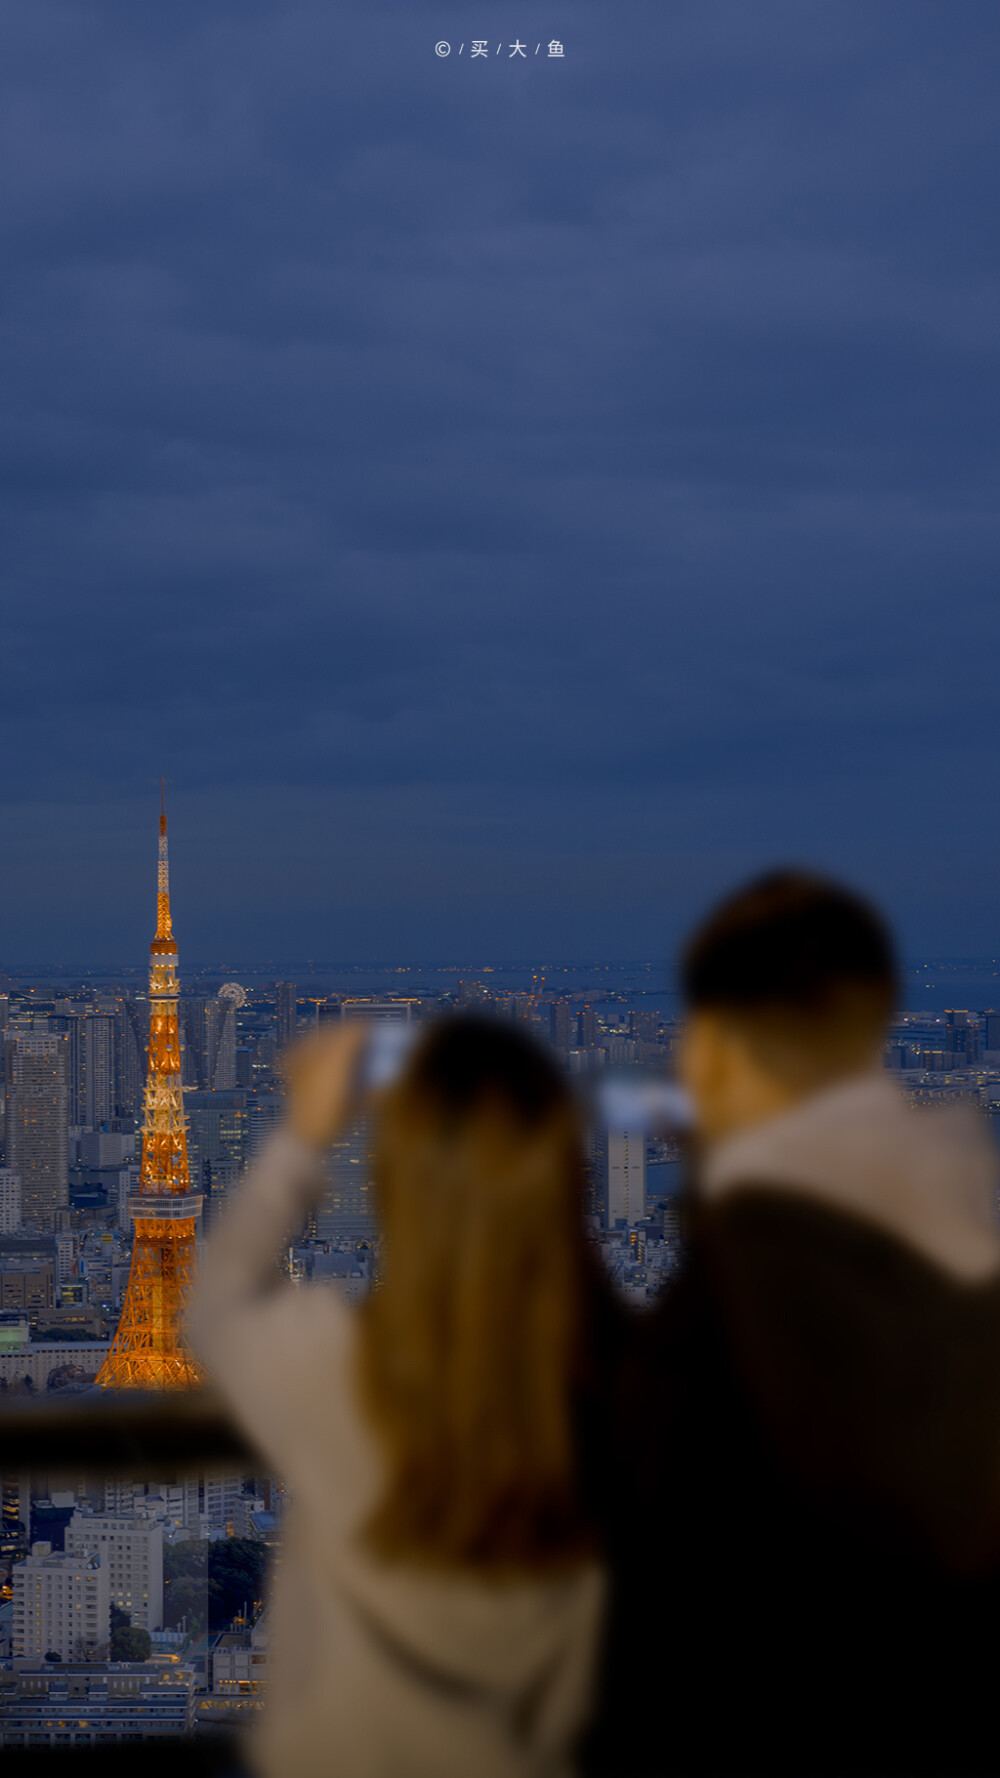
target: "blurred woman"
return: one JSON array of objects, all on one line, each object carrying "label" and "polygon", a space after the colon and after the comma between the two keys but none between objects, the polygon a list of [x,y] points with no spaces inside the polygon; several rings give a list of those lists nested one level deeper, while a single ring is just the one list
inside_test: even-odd
[{"label": "blurred woman", "polygon": [[327,1185],[318,1156],[359,1112],[357,1082],[366,1034],[354,1027],[315,1036],[288,1055],[287,1119],[235,1193],[209,1243],[187,1325],[191,1342],[264,1459],[284,1478],[292,1497],[272,1584],[272,1680],[248,1758],[268,1778],[344,1773],[354,1778],[560,1778],[573,1770],[573,1748],[587,1711],[604,1585],[577,1486],[576,1421],[588,1364],[589,1259],[581,1225],[582,1152],[574,1109],[560,1073],[532,1042],[510,1029],[469,1015],[432,1027],[376,1107],[374,1176],[381,1240],[378,1288],[356,1309],[327,1285],[293,1286],[277,1264]]}]

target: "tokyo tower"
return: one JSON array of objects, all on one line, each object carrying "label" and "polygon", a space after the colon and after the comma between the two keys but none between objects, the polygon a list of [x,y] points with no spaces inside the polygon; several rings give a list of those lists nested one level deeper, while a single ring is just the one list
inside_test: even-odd
[{"label": "tokyo tower", "polygon": [[127,1200],[135,1228],[129,1283],[117,1333],[96,1382],[102,1387],[159,1389],[197,1386],[204,1378],[180,1342],[179,1323],[185,1297],[197,1274],[195,1227],[202,1199],[190,1189],[182,1089],[178,1013],[177,947],[172,932],[169,895],[165,786],[161,800],[156,933],[151,945],[149,1004],[150,1028],[139,1190]]}]

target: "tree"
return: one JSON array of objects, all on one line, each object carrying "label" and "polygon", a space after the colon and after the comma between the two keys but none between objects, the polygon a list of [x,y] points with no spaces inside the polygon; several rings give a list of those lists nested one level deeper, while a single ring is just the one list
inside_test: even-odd
[{"label": "tree", "polygon": [[113,1630],[110,1647],[110,1657],[111,1661],[134,1662],[147,1662],[151,1654],[151,1638],[147,1631],[129,1626]]},{"label": "tree", "polygon": [[189,1540],[176,1544],[165,1545],[163,1553],[164,1599],[164,1627],[175,1627],[185,1618],[188,1631],[196,1632],[207,1628],[208,1589],[207,1547],[205,1542]]},{"label": "tree", "polygon": [[172,1582],[164,1594],[164,1624],[166,1628],[178,1627],[182,1619],[186,1620],[186,1628],[191,1634],[205,1629],[208,1604],[208,1588],[205,1580],[180,1577]]},{"label": "tree", "polygon": [[51,1650],[46,1652],[44,1658],[46,1662],[50,1662],[61,1663],[62,1659],[62,1655],[57,1651]]},{"label": "tree", "polygon": [[164,1592],[164,1622],[166,1627],[175,1626],[186,1616],[188,1630],[223,1629],[246,1602],[255,1602],[262,1597],[268,1552],[266,1546],[256,1539],[226,1538],[207,1543],[191,1541],[165,1546],[163,1554]]},{"label": "tree", "polygon": [[165,1544],[163,1552],[163,1571],[164,1583],[168,1586],[179,1577],[207,1579],[207,1545],[201,1541],[189,1540],[174,1544]]},{"label": "tree", "polygon": [[55,1367],[48,1377],[47,1387],[48,1391],[56,1391],[72,1383],[79,1382],[84,1374],[81,1367],[71,1362]]},{"label": "tree", "polygon": [[246,1602],[253,1603],[262,1597],[268,1552],[266,1546],[256,1539],[232,1538],[213,1542],[210,1546],[208,1560],[209,1588],[209,1628],[223,1628]]}]

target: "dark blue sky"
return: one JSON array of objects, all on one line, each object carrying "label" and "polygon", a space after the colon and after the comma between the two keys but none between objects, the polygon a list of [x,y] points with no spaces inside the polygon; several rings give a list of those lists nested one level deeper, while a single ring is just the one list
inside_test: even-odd
[{"label": "dark blue sky", "polygon": [[0,960],[141,960],[151,930],[159,773],[167,771],[181,960],[665,954],[705,898],[766,861],[803,860],[849,874],[891,909],[910,951],[993,952],[1000,942],[1000,516],[997,499],[1000,338],[1000,11],[993,0],[599,0],[274,0],[6,1],[0,58],[4,296]]}]

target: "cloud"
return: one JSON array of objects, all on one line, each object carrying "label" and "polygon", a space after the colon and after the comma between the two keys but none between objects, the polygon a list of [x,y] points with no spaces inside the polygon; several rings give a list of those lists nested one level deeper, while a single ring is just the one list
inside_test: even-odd
[{"label": "cloud", "polygon": [[[773,849],[815,853],[898,884],[897,909],[923,935],[986,930],[923,870],[929,849],[960,844],[984,878],[998,863],[981,804],[997,646],[994,416],[998,367],[994,27],[987,8],[948,19],[924,0],[635,3],[618,17],[593,0],[551,0],[544,29],[565,39],[565,61],[509,65],[515,12],[490,5],[482,29],[505,49],[483,65],[434,58],[433,41],[478,30],[469,1],[324,5],[215,0],[148,17],[120,1],[15,3],[0,86],[7,286],[0,341],[7,394],[0,432],[5,511],[3,801],[23,849],[0,891],[1,952],[39,955],[43,902],[55,949],[71,918],[96,931],[107,904],[105,821],[137,820],[162,766],[200,814],[197,863],[209,902],[215,844],[242,858],[232,938],[276,951],[310,906],[310,809],[334,801],[358,842],[340,848],[335,890],[344,909],[371,906],[375,865],[385,885],[375,940],[390,947],[413,927],[413,882],[433,885],[419,931],[491,936],[490,882],[530,883],[502,921],[503,943],[530,950],[580,891],[577,926],[623,953],[681,910],[676,861],[701,886]],[[44,836],[67,798],[94,816],[62,854]],[[425,813],[411,826],[367,820],[392,799]],[[264,886],[261,848],[286,862]]]}]

